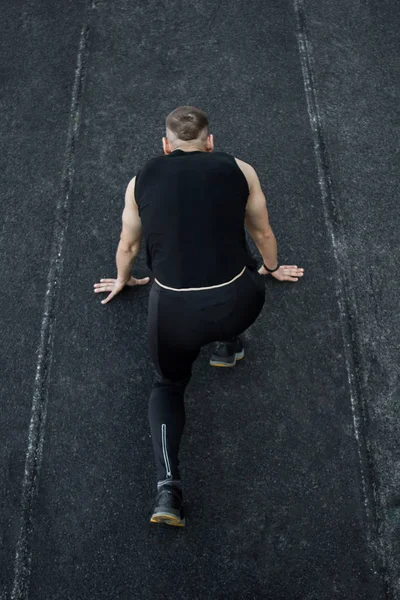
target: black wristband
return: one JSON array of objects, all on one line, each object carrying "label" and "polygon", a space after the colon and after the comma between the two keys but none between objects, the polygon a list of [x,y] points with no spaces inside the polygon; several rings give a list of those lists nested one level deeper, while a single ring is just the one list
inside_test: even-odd
[{"label": "black wristband", "polygon": [[276,268],[272,270],[270,269],[263,263],[263,267],[270,273],[276,272],[280,267],[279,262]]}]

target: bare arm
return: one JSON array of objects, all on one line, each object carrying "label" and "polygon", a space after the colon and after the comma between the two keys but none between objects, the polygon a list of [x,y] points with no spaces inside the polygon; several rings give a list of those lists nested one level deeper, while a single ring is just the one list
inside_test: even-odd
[{"label": "bare arm", "polygon": [[134,195],[135,177],[128,184],[125,195],[125,204],[122,216],[122,229],[116,255],[117,274],[117,278],[101,279],[99,283],[94,283],[94,292],[110,292],[106,299],[102,300],[102,304],[106,304],[126,286],[145,285],[151,280],[147,277],[140,279],[134,278],[131,274],[132,265],[139,251],[142,237],[142,228],[137,206]]},{"label": "bare arm", "polygon": [[[277,241],[270,225],[265,195],[264,196],[258,176],[255,170],[251,165],[236,158],[238,165],[242,170],[247,180],[249,188],[249,197],[246,205],[245,224],[263,259],[263,263],[270,269],[275,269],[278,265],[278,258]],[[298,265],[283,265],[271,275],[281,281],[297,281],[304,273],[304,269],[296,267]],[[261,267],[258,273],[265,275],[268,271]]]},{"label": "bare arm", "polygon": [[245,224],[263,259],[264,264],[271,269],[275,269],[278,263],[277,248],[277,244],[275,236],[270,225],[265,195],[262,190],[259,179],[255,170],[252,166],[236,159],[240,167],[243,171],[248,182],[249,188],[249,195],[246,207],[245,220]]},{"label": "bare arm", "polygon": [[122,230],[116,256],[116,261],[119,280],[126,283],[129,280],[133,263],[140,249],[142,234],[141,220],[140,219],[134,195],[135,177],[129,183],[125,195],[125,204],[122,216]]}]

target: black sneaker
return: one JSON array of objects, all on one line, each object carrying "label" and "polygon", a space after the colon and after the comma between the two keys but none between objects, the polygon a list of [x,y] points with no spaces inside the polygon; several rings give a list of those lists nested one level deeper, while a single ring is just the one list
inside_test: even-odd
[{"label": "black sneaker", "polygon": [[183,501],[182,490],[174,485],[168,484],[163,484],[158,490],[154,511],[150,521],[152,523],[159,523],[173,526],[184,527],[185,525],[185,518],[184,518],[182,505]]},{"label": "black sneaker", "polygon": [[239,337],[234,337],[232,341],[222,342],[216,342],[213,349],[209,365],[217,367],[234,367],[237,361],[244,358],[244,350],[243,345]]}]

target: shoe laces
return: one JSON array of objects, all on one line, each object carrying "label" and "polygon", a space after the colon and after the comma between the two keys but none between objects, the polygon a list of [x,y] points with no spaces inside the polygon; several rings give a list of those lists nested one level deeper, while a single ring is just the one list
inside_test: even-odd
[{"label": "shoe laces", "polygon": [[235,338],[234,340],[228,341],[219,341],[215,343],[215,350],[218,351],[222,349],[225,349],[228,345],[236,343],[235,342]]},{"label": "shoe laces", "polygon": [[217,352],[226,347],[226,343],[224,342],[216,342],[214,346],[214,351],[216,351]]}]

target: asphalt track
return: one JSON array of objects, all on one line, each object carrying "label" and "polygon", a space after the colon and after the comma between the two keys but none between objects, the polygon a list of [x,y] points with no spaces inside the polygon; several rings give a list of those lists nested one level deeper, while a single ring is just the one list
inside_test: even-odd
[{"label": "asphalt track", "polygon": [[[2,281],[0,465],[0,598],[41,600],[122,599],[226,599],[311,600],[400,598],[399,289],[399,44],[400,8],[396,0],[154,1],[9,1],[4,3],[0,31],[1,64],[1,257]],[[127,291],[104,307],[93,291],[93,282],[115,274],[114,258],[126,184],[148,158],[160,153],[165,115],[180,104],[194,104],[207,112],[216,146],[255,165],[263,184],[282,262],[305,267],[305,277],[296,285],[267,281],[267,302],[260,318],[245,335],[246,359],[233,370],[215,370],[208,366],[209,348],[202,348],[187,395],[187,423],[180,451],[188,518],[185,531],[150,527],[148,521],[155,494],[155,475],[146,406],[153,376],[144,334],[149,286]],[[136,276],[148,275],[142,250],[133,269]]]}]

